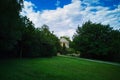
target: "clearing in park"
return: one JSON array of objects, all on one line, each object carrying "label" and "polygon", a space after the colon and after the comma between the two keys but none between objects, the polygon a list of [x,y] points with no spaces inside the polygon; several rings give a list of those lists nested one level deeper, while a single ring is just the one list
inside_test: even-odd
[{"label": "clearing in park", "polygon": [[0,61],[0,80],[120,80],[120,67],[119,65],[115,65],[103,63],[94,62],[82,59],[69,57],[57,56],[58,57],[46,58],[28,59],[16,59],[6,60]]}]

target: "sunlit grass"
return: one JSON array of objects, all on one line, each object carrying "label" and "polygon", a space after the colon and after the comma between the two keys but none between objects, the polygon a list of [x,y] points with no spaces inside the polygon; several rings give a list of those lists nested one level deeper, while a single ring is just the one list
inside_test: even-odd
[{"label": "sunlit grass", "polygon": [[108,64],[102,63],[93,62],[81,59],[76,58],[72,58],[59,56],[60,57],[46,58],[28,59],[16,59],[0,61],[0,80],[120,80],[120,66]]}]

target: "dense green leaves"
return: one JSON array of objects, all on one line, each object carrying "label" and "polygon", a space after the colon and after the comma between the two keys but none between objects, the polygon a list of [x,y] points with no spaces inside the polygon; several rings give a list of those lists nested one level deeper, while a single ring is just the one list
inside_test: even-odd
[{"label": "dense green leaves", "polygon": [[26,57],[48,57],[56,55],[59,50],[60,45],[59,44],[59,40],[54,34],[49,31],[49,27],[46,25],[44,25],[40,28],[35,28],[33,23],[26,17],[20,16],[20,14],[19,14],[23,6],[23,0],[0,0],[0,33],[0,57],[21,57],[19,58]]},{"label": "dense green leaves", "polygon": [[0,56],[7,55],[11,56],[13,55],[9,53],[14,49],[16,44],[17,44],[17,41],[21,39],[21,24],[20,26],[21,22],[21,19],[19,15],[19,13],[22,7],[22,0],[0,0]]},{"label": "dense green leaves", "polygon": [[25,25],[23,26],[25,26],[22,36],[22,38],[19,43],[18,48],[18,53],[20,54],[20,58],[21,56],[24,57],[49,57],[54,56],[56,55],[59,48],[58,49],[59,45],[59,40],[54,34],[49,31],[49,27],[46,25],[44,25],[40,28],[35,28],[32,22],[28,20],[25,16],[24,19],[23,18]]},{"label": "dense green leaves", "polygon": [[73,44],[75,49],[81,52],[81,57],[92,58],[106,60],[113,60],[113,56],[118,56],[120,53],[120,31],[116,30],[114,30],[110,27],[108,26],[110,25],[105,25],[93,23],[89,21],[87,22],[80,27],[78,25],[78,28],[75,35],[73,37]]}]

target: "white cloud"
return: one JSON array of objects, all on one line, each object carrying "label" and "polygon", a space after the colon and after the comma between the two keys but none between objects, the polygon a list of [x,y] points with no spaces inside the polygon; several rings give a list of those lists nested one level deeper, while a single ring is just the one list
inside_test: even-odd
[{"label": "white cloud", "polygon": [[[55,10],[48,10],[38,11],[34,11],[34,9],[35,5],[33,3],[25,1],[24,2],[25,7],[24,7],[22,12],[20,13],[23,15],[25,15],[32,20],[36,27],[40,27],[44,24],[47,24],[50,28],[51,31],[54,31],[57,36],[61,36],[65,35],[71,37],[72,37],[75,32],[76,29],[79,23],[80,26],[85,22],[89,20],[93,21],[94,22],[100,23],[100,22],[104,24],[109,24],[115,28],[119,28],[120,26],[120,4],[116,9],[112,10],[108,10],[110,9],[107,7],[97,6],[95,7],[88,5],[83,9],[82,2],[79,0],[72,0],[71,4],[66,5],[62,8],[59,8],[59,7]],[[98,0],[94,0],[95,3],[95,1],[97,2]],[[92,11],[93,9],[97,11]]]}]

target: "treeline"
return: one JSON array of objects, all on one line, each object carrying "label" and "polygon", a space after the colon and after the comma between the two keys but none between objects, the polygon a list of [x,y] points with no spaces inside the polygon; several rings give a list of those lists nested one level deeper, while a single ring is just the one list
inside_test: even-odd
[{"label": "treeline", "polygon": [[0,58],[18,57],[50,57],[56,55],[60,48],[59,41],[59,40],[53,33],[49,31],[49,27],[46,25],[44,25],[40,28],[35,28],[33,23],[26,17],[21,16],[20,13],[21,10],[24,5],[23,4],[23,0],[0,0]]},{"label": "treeline", "polygon": [[91,21],[87,21],[89,22],[84,23],[80,28],[79,25],[76,31],[76,33],[73,37],[73,41],[72,46],[75,50],[80,51],[80,57],[95,59],[105,60],[110,61],[115,61],[120,62],[120,30],[116,30],[112,29],[109,25],[103,25],[99,23],[100,24],[94,23],[91,22]]}]

